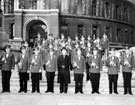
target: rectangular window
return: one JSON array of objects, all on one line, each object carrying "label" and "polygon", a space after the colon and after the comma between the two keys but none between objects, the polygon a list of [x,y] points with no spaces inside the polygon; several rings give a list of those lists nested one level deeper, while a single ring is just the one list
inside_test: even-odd
[{"label": "rectangular window", "polygon": [[68,36],[68,24],[62,24],[61,27],[61,33],[64,34],[65,38],[69,37]]},{"label": "rectangular window", "polygon": [[83,34],[84,30],[84,26],[82,25],[78,25],[78,36],[80,39]]},{"label": "rectangular window", "polygon": [[64,13],[69,13],[69,0],[61,0],[61,12]]},{"label": "rectangular window", "polygon": [[117,28],[116,33],[116,42],[119,42],[121,38],[120,37],[120,28]]},{"label": "rectangular window", "polygon": [[97,37],[97,31],[98,27],[94,25],[92,28],[92,38],[94,41]]},{"label": "rectangular window", "polygon": [[92,15],[95,16],[96,16],[96,10],[97,4],[97,0],[92,0]]}]

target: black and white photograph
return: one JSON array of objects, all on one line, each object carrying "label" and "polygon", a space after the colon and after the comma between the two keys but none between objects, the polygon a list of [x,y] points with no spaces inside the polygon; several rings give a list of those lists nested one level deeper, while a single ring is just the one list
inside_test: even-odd
[{"label": "black and white photograph", "polygon": [[135,0],[0,0],[0,105],[135,105]]}]

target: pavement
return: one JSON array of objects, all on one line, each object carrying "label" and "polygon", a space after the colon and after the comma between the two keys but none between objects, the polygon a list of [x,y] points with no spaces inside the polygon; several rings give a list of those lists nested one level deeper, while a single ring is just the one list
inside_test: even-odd
[{"label": "pavement", "polygon": [[126,95],[118,94],[120,95],[112,94],[93,94],[87,93],[83,94],[77,93],[79,94],[70,93],[66,94],[54,93],[33,93],[35,94],[29,93],[3,93],[5,94],[0,93],[0,105],[135,105],[135,95]]}]

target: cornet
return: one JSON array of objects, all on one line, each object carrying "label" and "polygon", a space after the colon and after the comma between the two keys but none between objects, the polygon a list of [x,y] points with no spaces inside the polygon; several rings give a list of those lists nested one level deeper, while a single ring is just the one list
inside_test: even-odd
[{"label": "cornet", "polygon": [[6,59],[3,55],[2,61],[4,61],[4,63],[7,63]]}]

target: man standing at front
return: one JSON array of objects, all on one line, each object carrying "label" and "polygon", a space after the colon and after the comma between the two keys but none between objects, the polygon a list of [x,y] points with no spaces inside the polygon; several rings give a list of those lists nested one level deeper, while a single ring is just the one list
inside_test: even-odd
[{"label": "man standing at front", "polygon": [[131,55],[131,53],[127,48],[125,53],[121,58],[122,69],[124,82],[124,94],[130,93],[128,94],[133,95],[132,93],[131,86],[132,71],[135,65],[135,61],[133,55]]},{"label": "man standing at front", "polygon": [[10,92],[10,85],[11,71],[13,71],[13,70],[15,66],[15,60],[14,56],[11,52],[11,48],[10,50],[11,46],[10,45],[6,45],[5,48],[5,53],[1,56],[0,61],[2,64],[2,93],[6,92]]},{"label": "man standing at front", "polygon": [[96,93],[100,94],[99,90],[100,78],[100,73],[102,66],[101,60],[101,56],[99,56],[98,51],[96,48],[93,50],[93,55],[88,58],[88,63],[90,67],[89,72],[89,77],[91,81],[92,89],[92,94]]},{"label": "man standing at front", "polygon": [[[114,89],[114,91],[115,92],[113,93],[118,94],[117,89],[118,74],[118,73],[120,69],[120,65],[118,57],[115,56],[115,52],[113,48],[111,51],[111,56],[109,57],[108,58],[106,63],[108,68],[108,72],[109,84],[109,92],[111,95]],[[113,90],[112,88],[114,87],[114,88]]]},{"label": "man standing at front", "polygon": [[76,54],[73,58],[72,64],[74,69],[74,74],[75,78],[74,76],[75,80],[75,93],[81,92],[79,93],[83,94],[83,81],[84,71],[86,71],[85,68],[86,68],[86,64],[84,63],[86,63],[84,57],[82,55],[81,49],[78,49],[77,52],[77,56]]},{"label": "man standing at front", "polygon": [[59,56],[57,60],[58,72],[58,83],[60,83],[60,93],[64,93],[62,92],[67,93],[68,89],[68,85],[70,82],[70,70],[72,66],[71,65],[71,60],[69,56],[67,54],[67,49],[66,48],[62,48],[61,52],[62,50],[62,55]]}]

